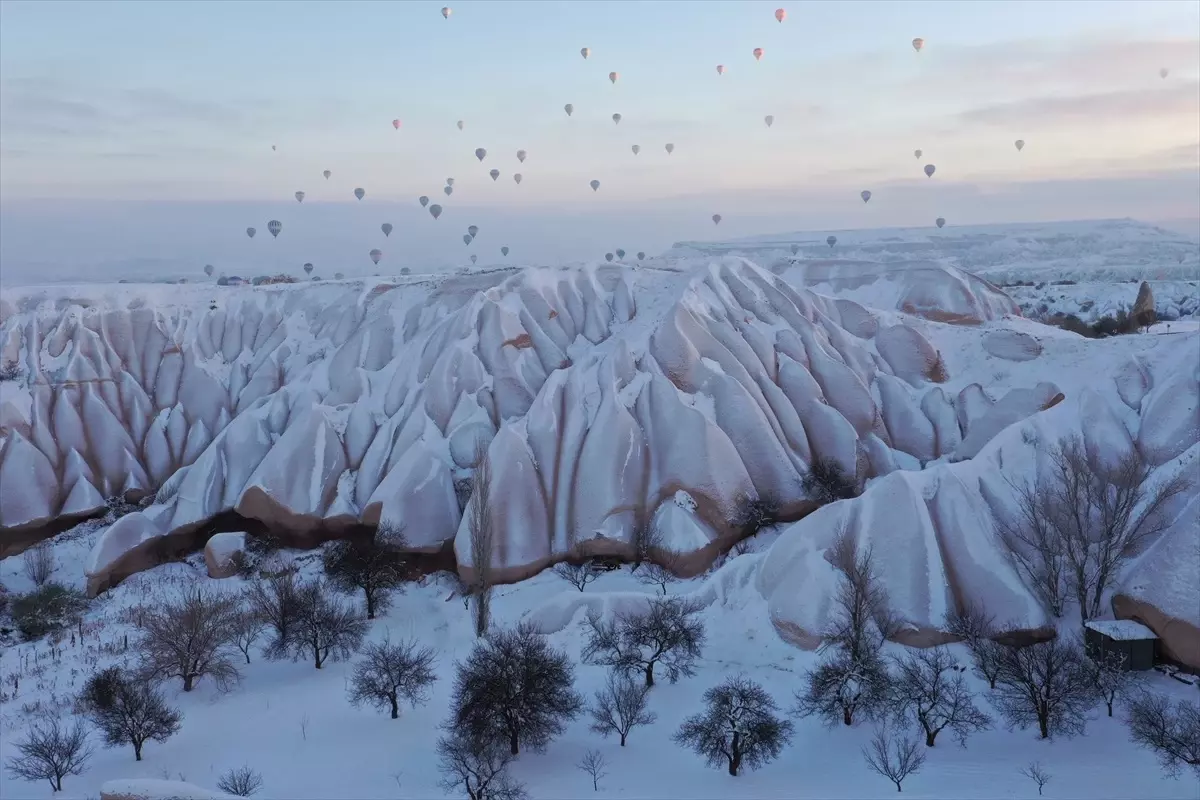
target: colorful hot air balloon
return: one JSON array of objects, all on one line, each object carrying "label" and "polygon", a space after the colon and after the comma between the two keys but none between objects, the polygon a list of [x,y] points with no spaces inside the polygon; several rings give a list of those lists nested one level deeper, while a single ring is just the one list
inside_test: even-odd
[{"label": "colorful hot air balloon", "polygon": [[481,163],[487,155],[487,151],[483,148],[477,148],[474,152],[475,155]]},{"label": "colorful hot air balloon", "polygon": [[931,164],[927,164],[924,168],[924,172],[928,178],[932,176],[936,170],[935,165]]},{"label": "colorful hot air balloon", "polygon": [[718,64],[716,68],[718,75],[723,75],[726,70],[724,65]]},{"label": "colorful hot air balloon", "polygon": [[598,180],[592,180],[589,184],[594,191],[598,190],[600,183]]},{"label": "colorful hot air balloon", "polygon": [[474,238],[469,234],[464,234],[462,237],[465,245],[469,245]]},{"label": "colorful hot air balloon", "polygon": [[392,122],[393,127],[398,130],[401,126],[401,120],[397,119],[393,119]]},{"label": "colorful hot air balloon", "polygon": [[591,52],[589,47],[583,47],[580,51],[581,56],[585,59],[589,58]]},{"label": "colorful hot air balloon", "polygon": [[1019,153],[1023,148],[1025,144],[1024,140],[1018,138],[1014,144]]},{"label": "colorful hot air balloon", "polygon": [[516,156],[519,162],[523,163],[527,156],[526,151],[522,149],[516,152]]},{"label": "colorful hot air balloon", "polygon": [[453,187],[450,185],[446,185],[443,189],[444,194],[447,196],[451,196],[453,192]]},{"label": "colorful hot air balloon", "polygon": [[623,116],[619,113],[613,113],[612,118],[615,124],[619,124]]},{"label": "colorful hot air balloon", "polygon": [[508,246],[502,246],[500,249],[502,255],[506,257],[509,254],[510,250]]},{"label": "colorful hot air balloon", "polygon": [[623,249],[617,248],[615,252],[618,259],[623,259],[625,255],[625,251]]},{"label": "colorful hot air balloon", "polygon": [[778,23],[782,23],[786,18],[786,9],[780,8],[775,11],[774,15]]},{"label": "colorful hot air balloon", "polygon": [[306,195],[304,191],[295,191],[295,197],[298,202],[302,202]]},{"label": "colorful hot air balloon", "polygon": [[864,203],[868,202],[873,194],[868,190],[863,190],[860,195]]},{"label": "colorful hot air balloon", "polygon": [[386,222],[381,225],[381,229],[387,238],[393,229],[392,223],[386,223]]},{"label": "colorful hot air balloon", "polygon": [[644,259],[645,255],[644,251],[639,251],[637,254],[637,258],[639,261]]},{"label": "colorful hot air balloon", "polygon": [[668,143],[664,146],[668,155],[674,152],[675,146],[673,143]]},{"label": "colorful hot air balloon", "polygon": [[753,50],[753,55],[756,61],[760,61],[765,52],[763,48],[759,47]]},{"label": "colorful hot air balloon", "polygon": [[457,128],[461,131],[462,130],[463,130],[465,126],[465,122],[462,120],[458,120],[456,123]]},{"label": "colorful hot air balloon", "polygon": [[271,220],[268,222],[267,229],[275,239],[282,230],[282,223],[277,220]]},{"label": "colorful hot air balloon", "polygon": [[204,272],[206,276],[210,276],[213,274],[214,268],[212,264],[206,264],[204,268]]},{"label": "colorful hot air balloon", "polygon": [[443,17],[448,19],[449,17],[453,13],[451,8],[447,7],[444,7],[440,10]]},{"label": "colorful hot air balloon", "polygon": [[439,204],[434,204],[429,206],[429,211],[435,220],[439,218],[442,212],[442,208]]},{"label": "colorful hot air balloon", "polygon": [[797,254],[799,247],[797,244],[792,244],[790,248],[791,252],[793,255]]},{"label": "colorful hot air balloon", "polygon": [[920,52],[923,47],[924,43],[924,39],[919,37],[912,40],[912,46],[916,52]]},{"label": "colorful hot air balloon", "polygon": [[829,235],[826,240],[827,245],[831,248],[837,243],[837,237],[833,235]]},{"label": "colorful hot air balloon", "polygon": [[477,235],[479,229],[478,226],[472,225],[467,229],[470,236],[473,238]]},{"label": "colorful hot air balloon", "polygon": [[492,169],[489,173],[494,182],[499,178],[500,172],[498,169]]},{"label": "colorful hot air balloon", "polygon": [[365,195],[365,190],[362,188],[356,188],[354,191],[354,195],[357,199],[361,201]]},{"label": "colorful hot air balloon", "polygon": [[330,170],[324,170],[322,174],[326,180],[328,180],[332,174]]},{"label": "colorful hot air balloon", "polygon": [[252,227],[247,227],[246,232],[249,238],[253,238],[256,233],[256,229]]},{"label": "colorful hot air balloon", "polygon": [[616,83],[619,77],[618,73],[614,71],[609,73],[609,79],[612,84]]},{"label": "colorful hot air balloon", "polygon": [[635,144],[636,145],[632,145],[631,149],[634,155],[637,156],[640,151],[640,146]]},{"label": "colorful hot air balloon", "polygon": [[426,196],[420,196],[418,199],[419,204],[424,208],[428,206],[429,202],[429,198]]},{"label": "colorful hot air balloon", "polygon": [[303,264],[303,269],[306,274],[311,274],[314,268],[313,264],[310,262]]},{"label": "colorful hot air balloon", "polygon": [[523,178],[522,174],[518,173],[516,173],[513,177],[514,181],[519,185],[521,182]]},{"label": "colorful hot air balloon", "polygon": [[767,127],[771,127],[775,119],[773,115],[767,115],[764,117],[764,121]]},{"label": "colorful hot air balloon", "polygon": [[940,217],[935,220],[936,225],[939,229],[944,226],[946,222],[945,218]]},{"label": "colorful hot air balloon", "polygon": [[564,110],[568,116],[572,116],[574,108],[573,104],[569,103],[564,105]]},{"label": "colorful hot air balloon", "polygon": [[714,224],[715,225],[719,224],[723,217],[719,214],[713,214],[711,218]]},{"label": "colorful hot air balloon", "polygon": [[470,256],[470,260],[472,264],[476,264],[478,256],[474,254],[473,254],[471,255]]},{"label": "colorful hot air balloon", "polygon": [[1169,70],[1164,67],[1159,70],[1160,79],[1161,78],[1165,79],[1169,75]]},{"label": "colorful hot air balloon", "polygon": [[914,157],[919,160],[924,152],[920,149],[916,149],[915,151],[914,149]]},{"label": "colorful hot air balloon", "polygon": [[605,259],[608,263],[612,261],[614,257],[613,253],[610,252],[605,254]]},{"label": "colorful hot air balloon", "polygon": [[382,252],[378,249],[373,249],[369,252],[369,256],[374,264],[378,264],[382,256]]}]

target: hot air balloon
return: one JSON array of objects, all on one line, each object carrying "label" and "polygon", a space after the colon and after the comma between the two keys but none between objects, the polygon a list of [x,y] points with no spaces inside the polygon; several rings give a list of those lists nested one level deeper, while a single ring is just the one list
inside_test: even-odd
[{"label": "hot air balloon", "polygon": [[612,118],[615,124],[619,124],[623,116],[619,113],[613,113]]},{"label": "hot air balloon", "polygon": [[256,229],[252,227],[248,227],[246,230],[248,237],[253,238],[256,233]]},{"label": "hot air balloon", "polygon": [[306,195],[304,191],[295,191],[295,197],[298,202],[302,202]]},{"label": "hot air balloon", "polygon": [[868,202],[873,194],[869,190],[865,190],[860,193],[860,195],[864,203]]},{"label": "hot air balloon", "polygon": [[489,173],[494,182],[499,178],[500,172],[498,169],[492,169]]},{"label": "hot air balloon", "polygon": [[640,151],[640,146],[636,144],[631,147],[632,152],[636,157]]},{"label": "hot air balloon", "polygon": [[477,262],[477,255],[473,254],[471,255],[470,256],[470,260],[473,265]]},{"label": "hot air balloon", "polygon": [[935,165],[931,164],[927,164],[924,168],[924,172],[928,178],[932,176],[936,170]]},{"label": "hot air balloon", "polygon": [[912,40],[912,45],[915,51],[919,53],[923,47],[924,43],[924,39],[919,37]]},{"label": "hot air balloon", "polygon": [[378,264],[382,256],[382,252],[377,249],[372,249],[369,253],[369,255],[374,264]]},{"label": "hot air balloon", "polygon": [[581,56],[585,59],[589,58],[590,54],[590,48],[586,47],[582,47],[580,51]]},{"label": "hot air balloon", "polygon": [[276,145],[272,145],[272,151],[276,151],[277,149]]},{"label": "hot air balloon", "polygon": [[794,244],[792,244],[790,248],[791,252],[793,255],[797,254],[799,247],[798,245]]},{"label": "hot air balloon", "polygon": [[354,193],[357,199],[361,201],[365,195],[365,190],[362,188],[355,188]]},{"label": "hot air balloon", "polygon": [[1169,70],[1164,67],[1159,70],[1160,79],[1161,78],[1165,79],[1169,75]]},{"label": "hot air balloon", "polygon": [[271,220],[268,222],[267,229],[275,239],[282,230],[282,223],[277,220]]},{"label": "hot air balloon", "polygon": [[445,196],[451,196],[453,192],[453,187],[447,184],[443,189]]},{"label": "hot air balloon", "polygon": [[449,186],[453,186],[455,183],[455,179],[451,177],[446,179],[446,184]]},{"label": "hot air balloon", "polygon": [[594,191],[598,190],[600,183],[598,180],[592,180],[589,184]]},{"label": "hot air balloon", "polygon": [[614,71],[609,73],[609,79],[612,84],[616,83],[619,77],[618,73]]},{"label": "hot air balloon", "polygon": [[516,152],[516,156],[519,162],[523,163],[526,158],[527,154],[525,150],[519,150]]},{"label": "hot air balloon", "polygon": [[451,8],[447,7],[442,7],[441,12],[443,17],[448,19],[451,14],[453,13]]},{"label": "hot air balloon", "polygon": [[674,152],[675,146],[673,143],[668,143],[664,146],[668,155]]},{"label": "hot air balloon", "polygon": [[923,152],[921,149],[917,149],[915,150],[914,151],[914,157],[919,160],[922,156]]},{"label": "hot air balloon", "polygon": [[398,130],[401,126],[401,120],[395,118],[392,122],[393,127]]},{"label": "hot air balloon", "polygon": [[605,256],[606,261],[610,262],[612,261],[614,257],[613,253],[609,252],[611,253],[606,253]]},{"label": "hot air balloon", "polygon": [[625,250],[618,248],[615,252],[618,259],[623,259],[625,255]]},{"label": "hot air balloon", "polygon": [[1025,144],[1024,140],[1018,138],[1014,144],[1019,153],[1023,148]]},{"label": "hot air balloon", "polygon": [[311,274],[314,268],[313,264],[309,262],[303,265],[303,269],[306,274]]},{"label": "hot air balloon", "polygon": [[946,220],[942,217],[938,217],[935,221],[936,226],[940,229],[945,225]]},{"label": "hot air balloon", "polygon": [[637,254],[637,258],[639,261],[644,259],[645,255],[644,251],[639,251]]},{"label": "hot air balloon", "polygon": [[523,178],[522,174],[518,173],[515,173],[513,177],[514,181],[519,185],[521,182]]},{"label": "hot air balloon", "polygon": [[767,115],[764,117],[764,121],[767,127],[772,127],[774,120],[774,115]]},{"label": "hot air balloon", "polygon": [[330,170],[324,170],[322,174],[326,180],[328,180],[332,174]]},{"label": "hot air balloon", "polygon": [[423,208],[428,206],[429,202],[429,198],[426,196],[421,196],[417,199],[419,203]]},{"label": "hot air balloon", "polygon": [[204,271],[206,275],[211,277],[214,270],[213,265],[209,264],[205,264]]},{"label": "hot air balloon", "polygon": [[837,237],[833,235],[829,235],[826,240],[827,245],[831,248],[837,243]]},{"label": "hot air balloon", "polygon": [[760,47],[753,50],[753,54],[756,61],[760,61],[765,52],[763,48]]},{"label": "hot air balloon", "polygon": [[786,18],[786,9],[780,8],[776,10],[774,15],[778,23],[782,23]]},{"label": "hot air balloon", "polygon": [[439,218],[442,212],[442,208],[439,204],[434,204],[429,206],[429,211],[435,220]]},{"label": "hot air balloon", "polygon": [[723,75],[726,69],[724,65],[720,64],[716,66],[716,70],[718,74],[719,75]]},{"label": "hot air balloon", "polygon": [[386,223],[386,222],[381,225],[381,229],[387,238],[393,229],[392,223]]},{"label": "hot air balloon", "polygon": [[574,108],[573,104],[567,103],[569,104],[565,104],[564,109],[567,115],[570,116],[572,115]]},{"label": "hot air balloon", "polygon": [[472,242],[473,238],[470,234],[464,234],[462,237],[465,245],[469,245]]},{"label": "hot air balloon", "polygon": [[474,152],[475,155],[481,163],[487,155],[487,151],[483,148],[477,148]]},{"label": "hot air balloon", "polygon": [[723,217],[719,214],[713,214],[711,218],[715,225],[719,224]]},{"label": "hot air balloon", "polygon": [[479,230],[478,226],[472,225],[467,228],[469,234],[472,238],[476,236]]},{"label": "hot air balloon", "polygon": [[502,246],[500,249],[503,256],[507,256],[510,250],[508,246]]}]

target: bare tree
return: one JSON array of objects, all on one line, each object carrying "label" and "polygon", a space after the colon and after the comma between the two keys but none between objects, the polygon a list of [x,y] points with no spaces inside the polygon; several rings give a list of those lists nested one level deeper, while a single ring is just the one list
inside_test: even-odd
[{"label": "bare tree", "polygon": [[583,707],[583,699],[573,690],[574,672],[570,660],[564,652],[554,649],[545,638],[530,627],[522,625],[514,629],[496,631],[478,643],[465,661],[458,665],[451,703],[453,724],[474,740],[493,740],[508,744],[512,755],[518,755],[521,744],[537,751],[562,732],[566,722],[577,717]]},{"label": "bare tree", "polygon": [[590,749],[581,759],[576,765],[577,768],[589,775],[592,781],[594,791],[598,791],[598,784],[599,780],[607,775],[606,768],[608,765],[606,759],[598,750]]},{"label": "bare tree", "polygon": [[976,604],[968,602],[950,614],[947,620],[947,631],[962,638],[972,656],[976,674],[987,681],[990,689],[995,689],[1005,646],[994,640],[999,633],[993,617]]},{"label": "bare tree", "polygon": [[356,664],[349,691],[350,702],[356,706],[368,704],[381,709],[390,709],[392,719],[399,718],[399,702],[403,700],[414,706],[427,702],[426,688],[437,680],[434,668],[436,653],[432,648],[419,648],[415,640],[393,644],[386,638],[382,643],[368,645],[363,653],[363,658]]},{"label": "bare tree", "polygon": [[54,553],[48,541],[43,541],[25,550],[22,557],[24,573],[36,587],[41,587],[48,582],[55,568],[55,558]]},{"label": "bare tree", "polygon": [[763,529],[779,522],[781,510],[781,505],[777,497],[765,493],[753,497],[748,494],[741,495],[735,502],[735,510],[732,521],[735,528],[745,537],[753,536]]},{"label": "bare tree", "polygon": [[859,718],[877,716],[885,712],[889,693],[889,678],[884,660],[878,653],[866,653],[855,661],[846,650],[839,649],[808,673],[804,690],[794,694],[793,714],[803,717],[816,716],[829,726],[835,726],[840,721],[847,726],[853,725]]},{"label": "bare tree", "polygon": [[1127,657],[1119,653],[1108,651],[1101,651],[1090,656],[1086,665],[1089,678],[1095,694],[1106,706],[1107,716],[1112,717],[1114,706],[1117,700],[1131,696],[1141,686],[1141,673],[1127,669]]},{"label": "bare tree", "polygon": [[682,676],[693,676],[695,662],[700,656],[705,639],[704,625],[698,616],[701,606],[685,597],[652,598],[643,611],[618,611],[608,622],[595,617],[589,618],[590,634],[582,653],[583,659],[587,662],[611,667],[622,672],[640,671],[644,676],[646,686],[653,687],[655,678],[655,667],[660,666],[666,670],[668,680],[673,684]]},{"label": "bare tree", "polygon": [[554,574],[576,587],[582,593],[586,586],[598,578],[600,573],[591,561],[587,560],[579,563],[561,562],[553,567]]},{"label": "bare tree", "polygon": [[615,734],[619,736],[620,744],[624,748],[629,734],[634,727],[654,724],[658,716],[647,709],[649,686],[642,682],[635,681],[627,674],[613,670],[609,674],[605,687],[595,693],[595,700],[590,712],[593,722],[591,730],[604,736]]},{"label": "bare tree", "polygon": [[231,657],[233,624],[237,606],[233,600],[196,588],[162,604],[146,610],[140,624],[143,635],[138,645],[146,678],[151,680],[174,677],[182,679],[184,692],[192,691],[195,680],[208,676],[223,690],[239,678],[238,670]]},{"label": "bare tree", "polygon": [[164,742],[180,729],[182,717],[178,711],[170,707],[161,693],[150,683],[137,681],[124,676],[118,667],[110,667],[92,676],[87,682],[78,700],[80,709],[104,735],[105,744],[110,747],[131,743],[135,751],[135,760],[141,761],[143,745],[149,740]]},{"label": "bare tree", "polygon": [[271,633],[265,652],[268,659],[275,660],[287,657],[291,651],[301,610],[300,586],[293,571],[286,571],[251,584],[247,592],[251,609],[264,623]]},{"label": "bare tree", "polygon": [[325,545],[322,555],[324,572],[331,585],[340,592],[351,593],[361,591],[365,600],[367,619],[374,619],[377,613],[386,611],[390,604],[390,592],[403,583],[405,571],[403,550],[407,545],[401,528],[382,523],[369,538],[333,541]]},{"label": "bare tree", "polygon": [[346,658],[359,647],[367,631],[367,622],[359,616],[357,610],[349,607],[331,593],[327,585],[318,579],[301,586],[298,590],[299,611],[296,618],[291,649],[293,660],[310,655],[316,668],[321,669],[327,659],[337,660]]},{"label": "bare tree", "polygon": [[923,765],[926,757],[921,749],[919,739],[915,737],[905,737],[902,733],[890,732],[880,727],[875,733],[868,748],[862,748],[862,753],[869,767],[878,774],[892,781],[896,787],[898,792],[902,792],[902,782],[909,776],[918,772]]},{"label": "bare tree", "polygon": [[1038,795],[1042,796],[1044,786],[1050,781],[1051,777],[1049,773],[1043,768],[1039,762],[1033,762],[1021,770],[1021,774],[1029,778],[1036,783],[1038,790]]},{"label": "bare tree", "polygon": [[528,796],[523,786],[511,777],[507,769],[516,756],[500,743],[492,739],[475,740],[460,732],[455,732],[441,738],[436,745],[440,760],[439,771],[443,775],[440,785],[447,793],[462,791],[467,800],[526,800]]},{"label": "bare tree", "polygon": [[1154,752],[1166,773],[1175,777],[1183,766],[1189,766],[1200,778],[1200,705],[1182,698],[1173,705],[1167,697],[1144,690],[1131,703],[1127,719],[1131,738],[1137,744]]},{"label": "bare tree", "polygon": [[472,565],[475,572],[475,578],[471,593],[474,599],[474,614],[476,635],[481,637],[487,632],[490,622],[490,603],[492,587],[492,570],[494,554],[494,533],[491,512],[491,498],[492,472],[486,444],[480,441],[476,443],[472,494],[467,509]]},{"label": "bare tree", "polygon": [[944,646],[911,651],[904,656],[894,660],[896,672],[891,685],[892,709],[899,719],[914,719],[925,732],[925,745],[932,748],[940,731],[949,729],[964,748],[969,734],[990,728],[990,718],[975,705],[973,697],[963,675],[964,667],[959,666],[949,651]]},{"label": "bare tree", "polygon": [[1054,735],[1072,736],[1084,733],[1086,725],[1086,714],[1094,706],[1096,698],[1088,679],[1086,660],[1078,643],[1058,638],[1022,648],[1007,648],[1003,651],[995,695],[993,703],[1009,722],[1010,728],[1025,728],[1032,724],[1037,724],[1041,738],[1046,739]]},{"label": "bare tree", "polygon": [[244,656],[247,664],[251,663],[250,655],[254,644],[260,636],[266,624],[262,618],[254,609],[252,605],[240,604],[234,612],[230,632],[233,643]]},{"label": "bare tree", "polygon": [[802,479],[802,489],[814,500],[823,505],[857,496],[858,487],[853,477],[847,476],[837,460],[830,458],[822,458],[814,461]]},{"label": "bare tree", "polygon": [[88,732],[80,720],[65,728],[58,718],[51,717],[31,726],[25,740],[16,744],[18,755],[9,760],[8,767],[12,774],[26,781],[48,780],[54,792],[61,791],[63,778],[69,775],[82,775],[93,752],[88,742]]},{"label": "bare tree", "polygon": [[708,690],[704,696],[706,710],[685,720],[673,738],[677,744],[688,747],[704,758],[710,767],[725,766],[730,776],[737,776],[742,767],[755,769],[775,759],[792,737],[793,723],[776,716],[777,707],[771,696],[758,684],[742,676],[735,676]]},{"label": "bare tree", "polygon": [[249,797],[257,793],[263,787],[263,780],[261,774],[253,770],[248,765],[228,771],[219,778],[217,784],[218,789],[227,794],[242,797]]},{"label": "bare tree", "polygon": [[1166,512],[1174,499],[1189,488],[1191,482],[1184,472],[1167,480],[1152,480],[1153,469],[1135,447],[1112,463],[1090,458],[1080,436],[1062,440],[1050,453],[1050,467],[1033,485],[1015,486],[1017,509],[1013,519],[1001,521],[999,538],[1023,577],[1043,598],[1054,613],[1062,614],[1062,596],[1074,594],[1083,621],[1100,615],[1103,597],[1128,559],[1139,552],[1171,524]]},{"label": "bare tree", "polygon": [[642,562],[641,568],[636,575],[638,581],[644,585],[657,587],[661,595],[665,597],[669,586],[678,580],[673,568],[677,561],[676,555],[667,551],[659,551],[658,560]]}]

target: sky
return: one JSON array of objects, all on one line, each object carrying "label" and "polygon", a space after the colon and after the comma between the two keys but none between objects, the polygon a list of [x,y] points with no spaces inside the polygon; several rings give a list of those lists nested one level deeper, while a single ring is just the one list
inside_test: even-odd
[{"label": "sky", "polygon": [[[0,1],[0,275],[48,267],[108,272],[139,262],[188,271],[198,261],[247,270],[320,260],[349,272],[374,270],[364,254],[380,246],[392,266],[446,265],[466,260],[461,235],[469,223],[482,229],[473,247],[492,260],[503,242],[530,263],[590,258],[619,247],[657,252],[676,240],[729,237],[785,230],[922,225],[941,215],[954,224],[1129,216],[1150,220],[1200,218],[1200,0],[932,2],[784,2],[786,22],[774,21],[775,2],[502,2],[456,2],[445,20],[439,2],[56,2]],[[446,207],[436,222],[416,202],[421,194]],[[276,242],[265,232],[268,218],[285,224]],[[447,177],[456,179],[452,197],[442,194]],[[396,225],[390,238],[378,232],[384,221]],[[920,171],[927,162],[938,168],[930,180]]]}]

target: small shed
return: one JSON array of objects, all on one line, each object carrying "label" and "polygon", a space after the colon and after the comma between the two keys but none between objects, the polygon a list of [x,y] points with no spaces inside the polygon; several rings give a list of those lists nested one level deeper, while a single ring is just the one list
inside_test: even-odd
[{"label": "small shed", "polygon": [[1088,655],[1094,660],[1101,658],[1110,653],[1124,657],[1124,669],[1129,670],[1148,670],[1154,666],[1156,645],[1158,638],[1147,626],[1133,620],[1095,620],[1085,623],[1085,644]]}]

